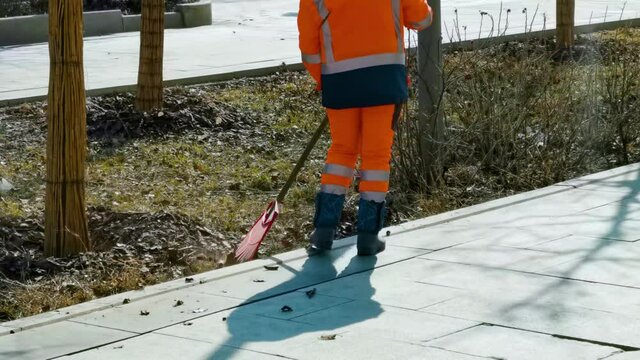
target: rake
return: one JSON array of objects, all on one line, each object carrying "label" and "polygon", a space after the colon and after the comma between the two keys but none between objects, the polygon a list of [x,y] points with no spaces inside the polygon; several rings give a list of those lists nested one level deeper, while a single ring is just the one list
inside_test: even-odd
[{"label": "rake", "polygon": [[325,115],[325,117],[315,132],[295,166],[288,179],[275,200],[271,201],[263,213],[257,220],[243,239],[236,250],[235,257],[238,262],[242,262],[250,260],[256,257],[259,248],[269,232],[281,211],[281,205],[291,187],[296,180],[299,173],[319,139],[322,135],[328,123],[328,119]]}]

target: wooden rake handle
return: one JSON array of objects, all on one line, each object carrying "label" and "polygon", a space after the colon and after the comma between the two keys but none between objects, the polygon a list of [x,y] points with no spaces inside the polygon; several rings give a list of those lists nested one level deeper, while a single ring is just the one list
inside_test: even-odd
[{"label": "wooden rake handle", "polygon": [[277,198],[277,202],[282,203],[288,192],[293,184],[296,180],[299,173],[310,154],[325,130],[328,124],[328,118],[326,115],[310,140],[300,158],[296,164],[289,177],[287,181],[281,190]]}]

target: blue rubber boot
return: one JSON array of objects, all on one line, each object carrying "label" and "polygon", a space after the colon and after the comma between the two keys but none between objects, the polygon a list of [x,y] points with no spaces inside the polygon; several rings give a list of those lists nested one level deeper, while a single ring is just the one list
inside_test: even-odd
[{"label": "blue rubber boot", "polygon": [[361,199],[359,203],[358,218],[358,235],[357,242],[358,256],[372,256],[384,251],[386,246],[384,242],[379,239],[378,234],[383,227],[386,214],[385,202],[378,202]]},{"label": "blue rubber boot", "polygon": [[307,253],[311,256],[321,254],[331,249],[341,217],[346,195],[339,195],[321,192],[316,196],[316,212],[314,220],[315,229],[311,236],[310,245],[307,249]]}]

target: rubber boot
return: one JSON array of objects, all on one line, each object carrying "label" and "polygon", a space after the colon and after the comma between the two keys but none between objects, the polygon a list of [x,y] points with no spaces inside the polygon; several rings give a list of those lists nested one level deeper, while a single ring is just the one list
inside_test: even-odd
[{"label": "rubber boot", "polygon": [[316,198],[316,212],[314,220],[315,229],[311,236],[310,240],[311,244],[307,247],[307,252],[310,256],[321,254],[331,249],[341,217],[346,195],[341,195],[319,192]]},{"label": "rubber boot", "polygon": [[359,203],[358,218],[358,235],[357,242],[358,256],[370,256],[375,255],[385,250],[385,243],[379,239],[378,234],[383,226],[386,214],[385,202],[377,202],[361,199]]}]

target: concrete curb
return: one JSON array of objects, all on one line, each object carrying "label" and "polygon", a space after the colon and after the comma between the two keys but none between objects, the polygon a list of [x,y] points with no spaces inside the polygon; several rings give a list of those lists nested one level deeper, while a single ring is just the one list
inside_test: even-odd
[{"label": "concrete curb", "polygon": [[[236,79],[266,76],[285,71],[302,71],[305,69],[302,63],[287,64],[283,63],[282,65],[259,68],[216,74],[199,76],[168,80],[163,82],[165,87],[182,86],[186,86],[227,81]],[[137,84],[130,84],[120,86],[86,90],[87,97],[101,96],[125,92],[135,92],[137,88]],[[47,100],[47,95],[36,96],[17,99],[12,99],[0,100],[0,107],[17,105],[25,103]]]},{"label": "concrete curb", "polygon": [[[184,278],[178,279],[165,283],[154,285],[141,290],[132,291],[94,300],[54,311],[0,324],[0,336],[71,319],[75,317],[121,305],[125,297],[133,302],[206,283],[238,275],[262,268],[263,266],[275,263],[282,264],[305,258],[307,255],[303,248],[268,258],[253,261],[203,273],[193,277],[196,280],[192,283],[186,283]],[[384,229],[382,233],[390,231],[392,235],[386,239],[392,240],[393,236],[443,224],[514,205],[560,193],[629,173],[640,171],[640,163],[630,165],[589,175],[540,189],[437,215],[431,217]],[[356,239],[353,237],[335,242],[335,249],[352,246],[356,243]]]},{"label": "concrete curb", "polygon": [[[22,45],[45,42],[48,40],[48,15],[33,15],[16,17],[0,18],[0,46]],[[84,36],[99,36],[140,30],[141,15],[123,15],[120,10],[108,10],[104,11],[84,12]],[[178,5],[177,12],[165,12],[165,28],[171,29],[212,25],[212,6],[210,0],[204,0],[194,3]]]}]

